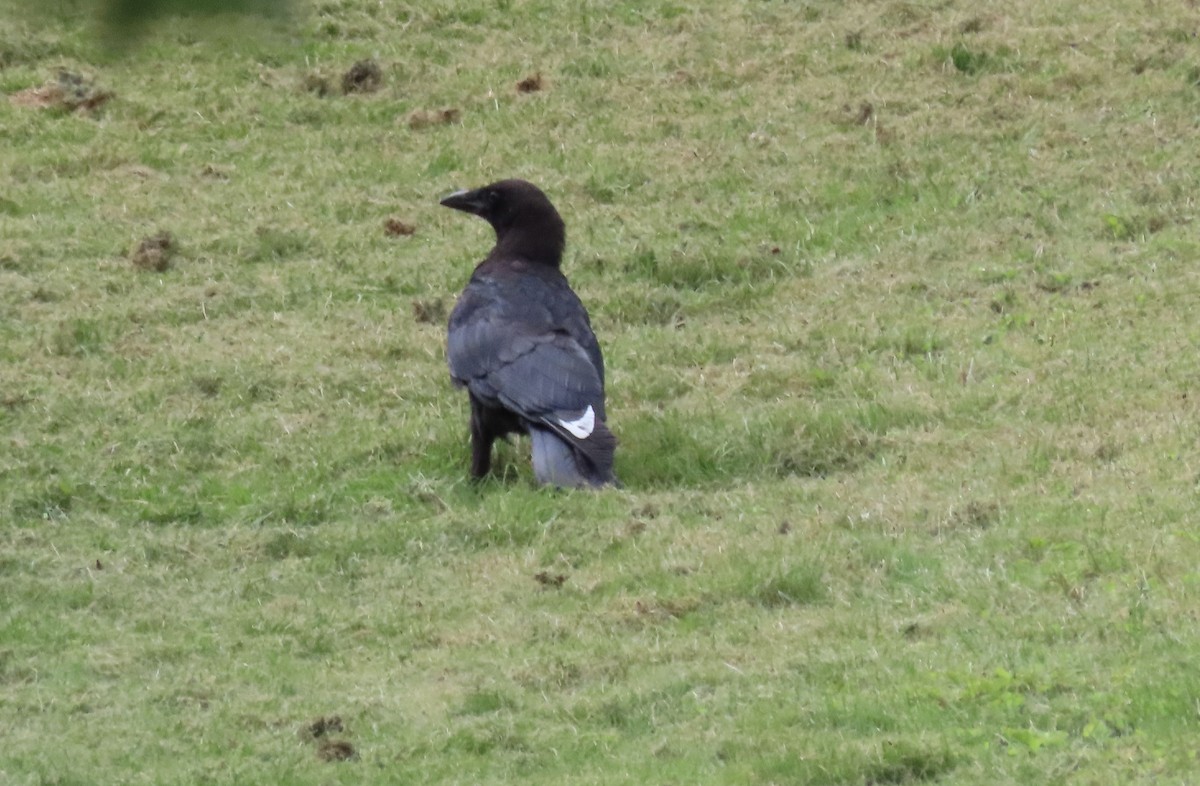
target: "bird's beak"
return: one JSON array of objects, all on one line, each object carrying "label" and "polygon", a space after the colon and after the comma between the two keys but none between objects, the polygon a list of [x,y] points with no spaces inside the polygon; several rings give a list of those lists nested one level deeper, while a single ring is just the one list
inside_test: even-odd
[{"label": "bird's beak", "polygon": [[456,191],[448,195],[440,201],[441,205],[473,214],[479,215],[484,207],[484,201],[480,190],[464,190]]}]

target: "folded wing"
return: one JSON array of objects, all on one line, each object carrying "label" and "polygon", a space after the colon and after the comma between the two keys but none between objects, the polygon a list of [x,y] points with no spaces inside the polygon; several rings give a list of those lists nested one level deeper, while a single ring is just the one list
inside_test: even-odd
[{"label": "folded wing", "polygon": [[475,308],[464,298],[462,311],[452,323],[447,347],[452,377],[482,400],[492,402],[516,413],[531,424],[552,433],[591,465],[580,469],[603,475],[610,473],[616,441],[604,422],[604,389],[601,373],[581,343],[564,330],[538,330],[536,326],[507,317],[502,310],[478,304]]}]

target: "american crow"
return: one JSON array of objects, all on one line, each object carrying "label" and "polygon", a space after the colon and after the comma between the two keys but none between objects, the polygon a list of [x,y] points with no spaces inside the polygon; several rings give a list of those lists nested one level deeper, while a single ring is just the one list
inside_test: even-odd
[{"label": "american crow", "polygon": [[533,469],[540,484],[564,487],[598,486],[617,483],[612,467],[617,440],[606,425],[603,358],[586,311],[559,268],[566,238],[563,220],[541,189],[523,180],[503,180],[475,190],[454,192],[440,204],[482,217],[493,226],[498,240],[488,256],[476,267],[449,318],[448,361],[453,383],[468,390],[471,408],[472,476],[479,479],[490,471],[492,442],[516,431],[531,437]]}]

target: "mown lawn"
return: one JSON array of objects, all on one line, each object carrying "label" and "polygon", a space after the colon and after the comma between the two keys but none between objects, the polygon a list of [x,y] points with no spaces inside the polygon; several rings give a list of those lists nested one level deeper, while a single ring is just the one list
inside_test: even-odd
[{"label": "mown lawn", "polygon": [[[313,2],[286,21],[163,19],[123,54],[105,50],[87,5],[54,5],[35,16],[5,0],[0,18],[0,784],[678,783],[871,784],[1187,784],[1200,769],[1200,392],[1200,246],[1195,225],[1200,184],[1200,17],[1184,4],[920,1],[572,2]],[[562,493],[535,488],[524,441],[502,448],[498,478],[476,487],[467,480],[466,398],[450,387],[443,354],[445,313],[492,239],[487,226],[437,206],[445,192],[515,175],[542,185],[568,221],[567,273],[589,307],[609,365],[609,408],[623,490]]]}]

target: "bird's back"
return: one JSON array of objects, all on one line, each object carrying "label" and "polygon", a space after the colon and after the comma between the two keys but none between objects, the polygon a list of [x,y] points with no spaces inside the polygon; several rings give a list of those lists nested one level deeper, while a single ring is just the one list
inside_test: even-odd
[{"label": "bird's back", "polygon": [[508,362],[523,350],[526,343],[538,338],[560,334],[576,342],[585,354],[599,379],[600,391],[597,414],[603,419],[604,366],[602,353],[585,308],[563,274],[558,269],[519,260],[490,257],[477,267],[451,313],[449,321],[448,358],[452,376],[456,381],[469,386],[471,381],[495,366]]}]

